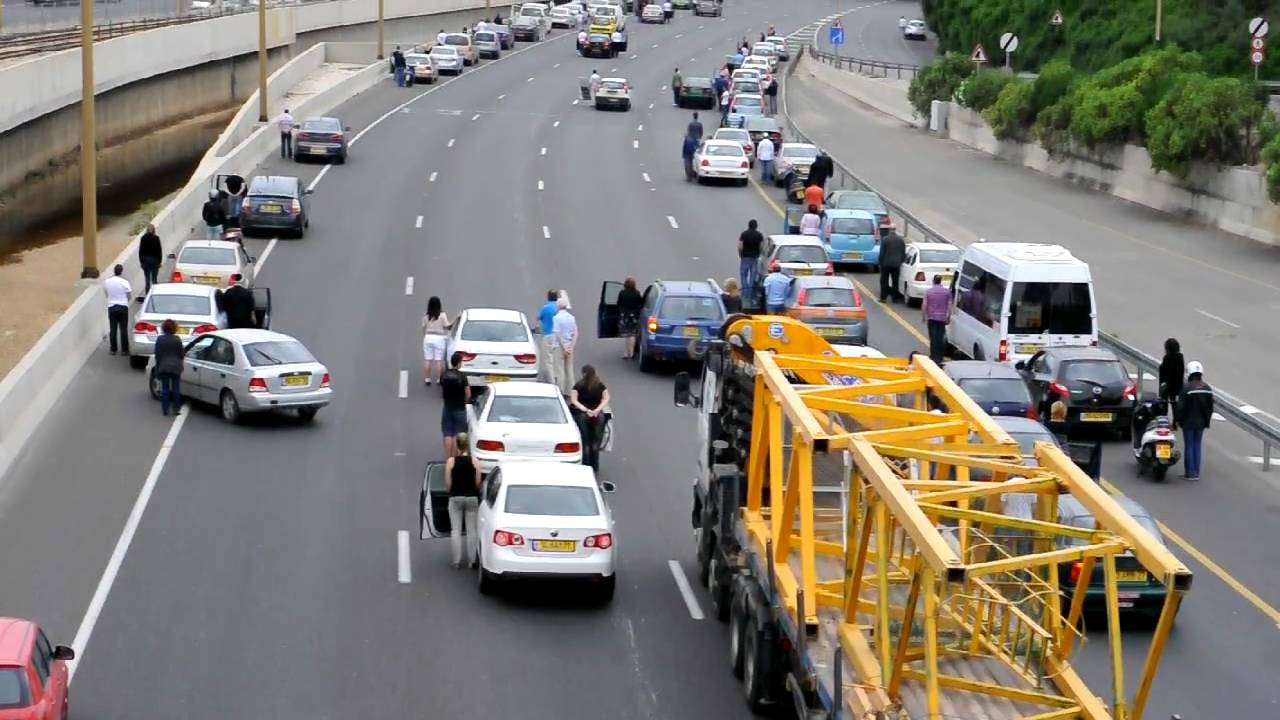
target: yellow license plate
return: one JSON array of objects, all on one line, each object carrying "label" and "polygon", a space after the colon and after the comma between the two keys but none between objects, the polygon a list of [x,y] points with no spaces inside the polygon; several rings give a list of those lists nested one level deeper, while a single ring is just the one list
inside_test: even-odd
[{"label": "yellow license plate", "polygon": [[815,271],[808,269],[799,269],[795,271],[795,275],[804,276],[813,275]]},{"label": "yellow license plate", "polygon": [[1119,582],[1138,583],[1143,583],[1148,582],[1148,574],[1144,571],[1117,571],[1117,578]]},{"label": "yellow license plate", "polygon": [[839,336],[844,335],[845,332],[843,328],[827,327],[821,327],[817,329],[818,334],[824,336]]},{"label": "yellow license plate", "polygon": [[1092,413],[1082,413],[1081,416],[1082,421],[1089,422],[1110,422],[1113,418],[1113,413],[1108,413],[1094,412]]},{"label": "yellow license plate", "polygon": [[507,376],[499,375],[486,375],[486,381],[490,383],[494,383],[506,381],[508,379]]},{"label": "yellow license plate", "polygon": [[180,326],[176,332],[180,335],[188,336],[192,334],[195,328],[191,326]]},{"label": "yellow license plate", "polygon": [[309,385],[309,375],[296,375],[294,376],[288,376],[283,378],[283,385],[291,387],[305,386]]},{"label": "yellow license plate", "polygon": [[1155,453],[1157,458],[1162,459],[1169,459],[1172,453],[1170,445],[1165,444],[1160,444],[1156,446]]},{"label": "yellow license plate", "polygon": [[222,282],[221,278],[214,276],[194,276],[194,282],[198,284],[211,285],[218,285]]},{"label": "yellow license plate", "polygon": [[540,552],[574,552],[576,549],[576,541],[558,540],[542,540],[533,540],[533,550]]},{"label": "yellow license plate", "polygon": [[700,328],[696,327],[687,326],[682,328],[682,332],[683,336],[688,337],[696,338],[701,336]]},{"label": "yellow license plate", "polygon": [[270,214],[277,214],[282,212],[282,206],[273,204],[263,204],[258,207],[259,212]]},{"label": "yellow license plate", "polygon": [[[1023,354],[1033,354],[1038,352],[1044,348],[1040,345],[1032,344],[1021,344],[1016,346],[1016,352]],[[944,278],[944,282],[950,279],[948,278]]]},{"label": "yellow license plate", "polygon": [[863,260],[863,253],[859,252],[846,252],[843,256],[843,260],[858,261]]}]

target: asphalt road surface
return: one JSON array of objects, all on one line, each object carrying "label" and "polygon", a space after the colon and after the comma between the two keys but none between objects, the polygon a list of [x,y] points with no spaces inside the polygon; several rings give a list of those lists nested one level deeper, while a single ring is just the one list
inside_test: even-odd
[{"label": "asphalt road surface", "polygon": [[[688,186],[676,150],[690,113],[670,108],[670,69],[711,69],[738,38],[775,22],[783,33],[841,8],[824,1],[732,0],[724,21],[681,16],[670,26],[634,26],[629,53],[612,61],[579,59],[564,34],[433,88],[400,89],[388,81],[348,102],[335,113],[359,132],[345,166],[297,165],[272,157],[260,173],[296,173],[315,186],[311,229],[304,240],[249,241],[275,299],[274,328],[302,339],[333,372],[336,400],[311,426],[269,417],[227,427],[207,408],[191,408],[175,424],[147,398],[144,378],[102,350],[91,359],[0,487],[0,604],[3,613],[38,618],[60,642],[76,637],[81,656],[71,691],[78,718],[358,717],[423,715],[475,719],[748,718],[739,687],[726,666],[724,629],[712,620],[695,620],[668,563],[696,575],[688,517],[694,461],[693,416],[670,406],[670,375],[643,375],[621,359],[618,342],[590,340],[601,279],[720,278],[736,273],[735,236],[753,217],[768,231],[780,225],[773,189]],[[620,487],[613,500],[620,545],[619,592],[607,609],[576,604],[573,590],[498,600],[480,597],[470,574],[449,570],[447,541],[412,541],[409,583],[398,582],[397,534],[417,535],[416,498],[424,465],[440,456],[438,395],[421,386],[419,319],[429,295],[440,295],[451,313],[470,306],[508,306],[534,312],[548,287],[568,288],[584,335],[579,362],[596,364],[614,399],[619,435],[601,473]],[[1275,623],[1180,550],[1198,576],[1166,655],[1148,717],[1263,717],[1273,713],[1278,691],[1261,670],[1280,662]],[[1111,444],[1106,473],[1264,596],[1275,601],[1276,501],[1209,476],[1199,485],[1144,486]],[[634,110],[605,114],[573,103],[577,79],[594,68],[632,80]],[[870,341],[887,353],[903,354],[921,345],[909,327],[873,305]],[[1080,668],[1105,660],[1101,636],[1081,650]],[[401,371],[411,378],[406,398],[398,397]],[[129,521],[141,488],[149,502]],[[126,525],[127,552],[112,552]],[[691,601],[706,610],[706,596],[696,588]]]},{"label": "asphalt road surface", "polygon": [[924,65],[937,55],[937,39],[931,32],[925,41],[905,40],[898,26],[899,18],[924,19],[920,4],[917,0],[860,0],[851,8],[845,4],[840,12],[848,12],[840,18],[845,30],[845,43],[837,47],[830,43],[830,24],[824,24],[817,33],[818,48],[823,51],[864,60],[911,65]]}]

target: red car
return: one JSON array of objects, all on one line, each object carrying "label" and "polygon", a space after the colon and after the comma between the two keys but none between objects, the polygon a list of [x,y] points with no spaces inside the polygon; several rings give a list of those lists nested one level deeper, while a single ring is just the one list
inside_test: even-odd
[{"label": "red car", "polygon": [[0,617],[0,720],[65,720],[68,716],[68,669],[66,663],[74,658],[74,652],[69,646],[51,644],[43,631],[33,622],[21,619]]}]

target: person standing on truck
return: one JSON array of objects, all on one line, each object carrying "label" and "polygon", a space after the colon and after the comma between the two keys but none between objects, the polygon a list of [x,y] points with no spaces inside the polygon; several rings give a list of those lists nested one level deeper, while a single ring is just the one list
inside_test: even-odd
[{"label": "person standing on truck", "polygon": [[890,297],[899,302],[903,299],[899,287],[899,273],[905,258],[905,239],[891,229],[881,243],[880,262],[880,284],[879,299],[882,304]]},{"label": "person standing on truck", "polygon": [[759,258],[764,241],[763,235],[758,229],[758,222],[754,219],[750,219],[746,230],[741,233],[738,240],[738,254],[740,259],[739,270],[739,277],[741,284],[742,292],[748,296],[754,298],[756,289],[759,282],[758,271]]},{"label": "person standing on truck", "polygon": [[445,480],[448,497],[448,511],[450,522],[451,565],[455,569],[461,568],[463,563],[463,531],[465,523],[466,537],[466,561],[473,569],[476,563],[479,534],[477,522],[481,480],[481,472],[469,454],[469,438],[467,432],[459,432],[454,439],[458,455],[447,457],[445,464]]},{"label": "person standing on truck", "polygon": [[603,437],[605,417],[604,412],[609,402],[609,394],[607,388],[599,378],[594,366],[584,364],[582,378],[572,387],[570,395],[570,405],[576,412],[583,443],[582,464],[591,467],[594,471],[599,472],[599,452]]},{"label": "person standing on truck", "polygon": [[925,296],[922,302],[922,315],[927,325],[929,341],[929,356],[936,364],[942,364],[945,355],[946,343],[946,328],[949,322],[951,310],[951,296],[947,289],[942,285],[942,278],[941,274],[934,274],[931,287],[925,292]]},{"label": "person standing on truck", "polygon": [[1200,479],[1203,434],[1210,426],[1214,410],[1214,396],[1212,388],[1203,380],[1203,365],[1197,361],[1190,361],[1186,366],[1188,377],[1177,402],[1177,417],[1182,428],[1185,447],[1185,480],[1196,481]]},{"label": "person standing on truck", "polygon": [[293,132],[297,124],[294,117],[286,107],[274,121],[280,133],[281,139],[281,158],[293,158]]},{"label": "person standing on truck", "polygon": [[209,191],[209,197],[202,209],[202,218],[206,224],[207,236],[209,240],[221,240],[222,230],[225,220],[225,213],[221,196],[218,190],[214,189]]},{"label": "person standing on truck", "polygon": [[158,283],[158,271],[163,261],[163,250],[161,242],[156,232],[153,224],[148,224],[139,241],[139,261],[144,274],[145,292],[149,293],[153,284]]},{"label": "person standing on truck", "polygon": [[463,353],[455,351],[450,359],[450,368],[443,372],[439,381],[443,402],[441,422],[445,458],[452,458],[455,453],[455,439],[458,434],[465,432],[467,425],[466,405],[471,399],[471,389],[466,377],[460,370],[463,360]]},{"label": "person standing on truck", "polygon": [[786,298],[790,291],[793,279],[782,272],[780,264],[776,259],[770,262],[769,273],[763,281],[766,313],[772,315],[782,315],[785,310],[785,304]]},{"label": "person standing on truck", "polygon": [[679,104],[683,81],[678,67],[674,70],[671,82],[671,88],[673,101],[672,106],[678,108]]}]

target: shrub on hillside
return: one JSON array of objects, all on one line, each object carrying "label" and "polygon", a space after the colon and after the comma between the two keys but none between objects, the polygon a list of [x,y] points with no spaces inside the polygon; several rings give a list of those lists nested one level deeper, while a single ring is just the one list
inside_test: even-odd
[{"label": "shrub on hillside", "polygon": [[978,112],[982,112],[994,104],[1004,88],[1014,80],[1011,74],[997,70],[981,70],[968,77],[960,86],[956,93],[956,99],[962,106]]},{"label": "shrub on hillside", "polygon": [[912,78],[908,91],[908,98],[917,116],[926,117],[930,114],[931,104],[934,100],[947,101],[951,100],[962,82],[972,74],[974,69],[966,56],[956,53],[949,53],[920,68]]},{"label": "shrub on hillside", "polygon": [[1052,105],[1068,95],[1083,75],[1064,59],[1057,59],[1043,66],[1033,84],[1031,103],[1033,118],[1046,108]]},{"label": "shrub on hillside", "polygon": [[1076,102],[1071,110],[1070,131],[1072,137],[1090,147],[1142,141],[1146,113],[1176,84],[1182,75],[1201,71],[1200,56],[1171,47],[1148,52],[1096,73],[1080,84],[1077,92],[1072,94]]},{"label": "shrub on hillside", "polygon": [[1026,131],[1036,117],[1033,108],[1034,85],[1030,82],[1014,81],[1004,86],[995,102],[982,113],[984,118],[997,138],[1003,140],[1021,140],[1025,138]]},{"label": "shrub on hillside", "polygon": [[1184,178],[1189,174],[1192,160],[1203,160],[1221,165],[1242,164],[1248,161],[1250,136],[1264,118],[1265,108],[1246,84],[1235,78],[1211,77],[1203,73],[1191,73],[1186,75],[1147,112],[1145,118],[1146,145],[1154,168]]},{"label": "shrub on hillside", "polygon": [[1280,203],[1280,134],[1276,134],[1262,149],[1262,161],[1265,165],[1265,172],[1268,195],[1272,202]]}]

